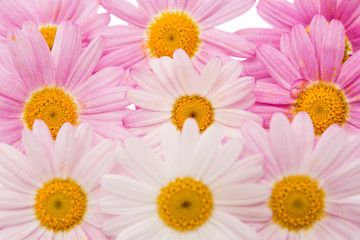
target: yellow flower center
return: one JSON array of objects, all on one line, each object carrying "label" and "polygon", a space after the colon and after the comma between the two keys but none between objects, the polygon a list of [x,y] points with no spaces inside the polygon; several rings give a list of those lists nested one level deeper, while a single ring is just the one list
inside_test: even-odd
[{"label": "yellow flower center", "polygon": [[307,112],[310,116],[313,122],[315,133],[316,135],[320,135],[331,125],[336,123],[341,125],[347,122],[348,110],[349,108],[344,93],[335,86],[329,83],[319,82],[311,85],[300,93],[300,97],[296,99],[294,106],[294,112],[295,114],[301,111]]},{"label": "yellow flower center", "polygon": [[350,41],[346,35],[345,37],[345,49],[344,54],[343,63],[348,59],[353,52],[352,51],[352,46]]},{"label": "yellow flower center", "polygon": [[69,122],[74,125],[78,124],[77,120],[78,120],[77,106],[73,99],[70,95],[65,93],[62,89],[56,87],[48,88],[45,87],[44,89],[37,91],[31,95],[30,99],[26,104],[24,110],[23,118],[28,128],[32,129],[33,124],[36,119],[40,119],[44,121],[47,125],[52,135],[53,139],[55,139],[58,132],[61,127],[65,122]]},{"label": "yellow flower center", "polygon": [[170,182],[166,187],[162,188],[157,200],[158,210],[158,214],[167,226],[181,232],[191,231],[196,229],[205,223],[211,216],[213,208],[213,199],[212,194],[207,186],[201,182],[188,177],[183,178],[177,178],[174,182]]},{"label": "yellow flower center", "polygon": [[173,12],[168,11],[162,13],[160,17],[155,17],[147,30],[147,39],[146,46],[150,51],[151,55],[158,58],[160,57],[167,56],[172,57],[175,50],[181,48],[191,57],[196,53],[201,42],[199,35],[199,27],[186,13],[177,11]]},{"label": "yellow flower center", "polygon": [[175,103],[173,107],[172,114],[171,118],[174,125],[180,130],[182,129],[184,123],[187,118],[194,118],[198,124],[200,132],[205,131],[214,121],[214,114],[212,104],[204,97],[198,95],[194,95],[190,96],[186,95],[179,98]]},{"label": "yellow flower center", "polygon": [[50,50],[52,50],[52,49],[54,42],[57,30],[57,28],[56,26],[52,26],[48,25],[40,28],[40,31],[47,43]]},{"label": "yellow flower center", "polygon": [[313,226],[314,223],[322,219],[325,215],[324,209],[325,207],[325,200],[324,202],[325,195],[324,191],[320,188],[317,181],[307,176],[300,175],[298,176],[291,176],[285,177],[280,181],[275,184],[271,196],[269,206],[273,213],[273,221],[282,227],[286,228],[290,231],[306,230]]},{"label": "yellow flower center", "polygon": [[87,205],[87,198],[86,194],[76,182],[68,178],[66,179],[58,178],[43,184],[42,188],[38,190],[35,199],[35,214],[41,225],[54,232],[63,231],[67,231],[80,224],[85,214]]}]

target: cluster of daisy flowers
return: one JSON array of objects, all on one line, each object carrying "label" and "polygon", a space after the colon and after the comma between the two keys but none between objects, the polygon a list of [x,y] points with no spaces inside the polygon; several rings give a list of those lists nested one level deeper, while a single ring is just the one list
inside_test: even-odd
[{"label": "cluster of daisy flowers", "polygon": [[[360,240],[360,37],[360,4],[359,0],[247,0],[137,0],[137,5],[125,0],[0,0],[0,240],[275,240]],[[273,27],[268,29],[256,28],[227,32],[215,28],[256,6],[259,15]],[[110,13],[124,21],[126,25],[109,26]],[[100,5],[108,12],[98,14]]]}]

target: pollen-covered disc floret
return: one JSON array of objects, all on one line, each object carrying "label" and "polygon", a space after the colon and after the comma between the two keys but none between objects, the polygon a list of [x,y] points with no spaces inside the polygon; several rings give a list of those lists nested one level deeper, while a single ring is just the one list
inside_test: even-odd
[{"label": "pollen-covered disc floret", "polygon": [[67,178],[68,179],[57,178],[45,183],[44,183],[42,188],[38,190],[35,199],[35,213],[36,217],[44,227],[55,232],[62,231],[67,231],[80,224],[85,214],[87,205],[87,195],[82,189],[74,180]]},{"label": "pollen-covered disc floret", "polygon": [[324,202],[325,195],[324,191],[320,188],[317,181],[307,176],[301,175],[296,176],[291,176],[285,177],[274,185],[269,205],[273,213],[273,221],[282,227],[286,228],[290,231],[296,231],[312,227],[314,223],[322,219],[325,215],[324,209],[325,207],[325,200]]},{"label": "pollen-covered disc floret", "polygon": [[172,57],[175,50],[180,48],[184,50],[191,58],[195,54],[198,49],[199,45],[201,41],[199,37],[199,28],[197,24],[185,13],[176,11],[176,12],[167,11],[162,13],[159,17],[155,17],[153,21],[147,30],[147,39],[146,46],[149,50],[153,57],[160,57],[167,56]]},{"label": "pollen-covered disc floret", "polygon": [[198,95],[194,95],[190,96],[186,95],[179,98],[175,103],[173,107],[171,119],[173,123],[177,128],[177,129],[181,130],[186,119],[190,118],[194,118],[198,124],[200,132],[205,131],[214,121],[214,110],[211,103],[204,97]]},{"label": "pollen-covered disc floret", "polygon": [[54,43],[54,42],[57,30],[57,28],[56,26],[52,26],[48,25],[40,28],[40,31],[46,41],[48,46],[51,51]]},{"label": "pollen-covered disc floret", "polygon": [[178,178],[174,181],[169,183],[166,187],[162,188],[157,200],[158,210],[159,217],[166,223],[166,225],[174,229],[182,232],[195,230],[206,222],[211,216],[213,208],[213,199],[212,194],[208,187],[202,182],[189,177]]},{"label": "pollen-covered disc floret", "polygon": [[335,123],[341,125],[347,122],[348,110],[349,108],[344,93],[340,90],[334,85],[330,83],[319,82],[311,85],[307,88],[302,91],[299,98],[297,98],[294,107],[294,112],[295,114],[301,111],[307,112],[310,116],[313,122],[315,134],[320,135],[330,126]]},{"label": "pollen-covered disc floret", "polygon": [[353,52],[352,46],[350,42],[350,41],[346,35],[345,37],[345,49],[344,54],[343,63],[350,57]]},{"label": "pollen-covered disc floret", "polygon": [[56,87],[51,88],[45,88],[36,92],[32,94],[29,100],[26,104],[24,110],[23,118],[28,128],[32,129],[33,124],[36,119],[40,119],[44,121],[47,125],[52,135],[53,139],[55,139],[58,132],[61,127],[65,122],[69,122],[74,125],[78,123],[78,117],[77,106],[74,101],[72,97],[61,89]]}]

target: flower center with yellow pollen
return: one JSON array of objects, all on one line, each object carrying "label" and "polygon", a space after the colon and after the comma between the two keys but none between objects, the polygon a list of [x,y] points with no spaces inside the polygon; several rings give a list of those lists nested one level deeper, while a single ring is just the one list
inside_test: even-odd
[{"label": "flower center with yellow pollen", "polygon": [[315,134],[320,135],[330,126],[335,123],[341,125],[347,122],[348,110],[349,108],[344,93],[340,90],[334,85],[329,83],[320,82],[318,83],[314,83],[305,89],[300,93],[300,97],[296,99],[294,106],[294,112],[295,114],[301,111],[307,112],[310,116],[313,122]]},{"label": "flower center with yellow pollen", "polygon": [[194,95],[190,96],[186,95],[179,98],[175,103],[173,107],[171,120],[176,127],[180,130],[182,129],[184,123],[187,118],[194,118],[198,124],[200,132],[205,131],[214,121],[214,110],[211,103],[204,97],[198,95]]},{"label": "flower center with yellow pollen", "polygon": [[297,176],[291,176],[285,177],[280,181],[275,184],[271,196],[269,206],[273,213],[273,221],[282,227],[286,228],[290,231],[306,230],[313,226],[314,223],[321,220],[325,215],[324,209],[325,207],[325,193],[319,186],[317,181],[307,176],[299,175]]},{"label": "flower center with yellow pollen", "polygon": [[162,13],[160,17],[155,17],[153,21],[147,30],[147,37],[146,48],[149,49],[152,56],[157,58],[161,57],[166,56],[172,57],[175,50],[181,48],[191,57],[196,53],[201,42],[199,35],[199,28],[197,24],[185,13],[176,11],[176,12],[167,11]]},{"label": "flower center with yellow pollen", "polygon": [[52,26],[48,25],[40,28],[40,31],[46,41],[48,46],[51,51],[54,43],[54,42],[57,30],[57,28],[56,26]]},{"label": "flower center with yellow pollen", "polygon": [[42,188],[38,190],[35,199],[35,213],[37,220],[39,220],[42,226],[54,232],[63,231],[68,231],[77,225],[81,224],[81,222],[85,214],[87,205],[87,195],[77,183],[70,179],[55,178],[47,183],[44,183]]},{"label": "flower center with yellow pollen", "polygon": [[23,118],[28,128],[32,130],[33,123],[36,119],[40,119],[44,121],[47,125],[51,133],[54,140],[55,140],[57,134],[62,125],[66,122],[68,122],[74,125],[78,124],[78,115],[77,106],[73,99],[70,95],[65,93],[62,89],[55,87],[50,88],[45,88],[36,92],[32,94],[30,98],[26,104],[24,110]]},{"label": "flower center with yellow pollen", "polygon": [[212,194],[208,187],[202,182],[189,177],[178,178],[174,181],[169,183],[166,187],[162,188],[157,200],[158,210],[159,215],[166,225],[173,229],[183,232],[195,230],[206,222],[211,216],[214,204]]}]

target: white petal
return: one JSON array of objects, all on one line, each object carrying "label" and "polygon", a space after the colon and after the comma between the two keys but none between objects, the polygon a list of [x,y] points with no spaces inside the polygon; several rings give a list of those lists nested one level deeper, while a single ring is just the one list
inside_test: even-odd
[{"label": "white petal", "polygon": [[33,221],[35,221],[36,218],[35,213],[33,208],[24,208],[26,209],[8,210],[0,210],[0,228],[11,227],[16,225],[23,224]]},{"label": "white petal", "polygon": [[116,240],[124,240],[135,239],[139,239],[144,238],[142,239],[156,240],[153,237],[157,232],[162,230],[163,228],[163,224],[159,218],[160,217],[156,216],[151,218],[145,218],[147,219],[138,222],[127,228],[123,231],[117,236]]},{"label": "white petal", "polygon": [[186,52],[181,49],[179,49],[174,52],[173,57],[175,66],[175,70],[180,83],[188,95],[192,95],[198,92],[198,78],[196,74],[196,72],[192,63],[189,57],[186,53]]},{"label": "white petal", "polygon": [[220,58],[217,57],[210,60],[202,71],[202,72],[199,79],[199,94],[202,96],[206,96],[207,93],[211,90],[218,79],[221,67],[221,62]]},{"label": "white petal", "polygon": [[137,106],[154,111],[171,112],[175,99],[168,99],[163,96],[148,92],[137,90],[129,90],[126,96],[129,101]]}]

